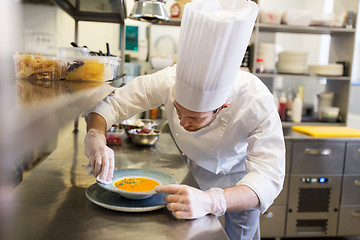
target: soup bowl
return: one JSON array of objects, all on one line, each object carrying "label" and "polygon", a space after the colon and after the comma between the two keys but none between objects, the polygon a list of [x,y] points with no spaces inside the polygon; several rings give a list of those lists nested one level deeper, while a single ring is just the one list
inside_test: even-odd
[{"label": "soup bowl", "polygon": [[[176,184],[176,180],[171,176],[165,173],[158,171],[146,169],[120,169],[114,171],[112,182],[108,184],[97,182],[97,184],[106,190],[120,194],[121,196],[130,199],[137,200],[146,199],[157,193],[156,192],[153,185],[150,189],[141,188],[143,189],[138,189],[139,186],[143,184],[147,185],[150,182],[154,181],[158,184],[155,185],[161,185]],[[121,189],[121,186],[124,186],[128,184],[127,189]]]}]

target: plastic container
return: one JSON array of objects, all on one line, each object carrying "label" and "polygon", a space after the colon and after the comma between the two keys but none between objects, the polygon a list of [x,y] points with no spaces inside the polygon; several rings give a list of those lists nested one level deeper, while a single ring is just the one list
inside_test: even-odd
[{"label": "plastic container", "polygon": [[60,80],[65,72],[65,63],[61,58],[49,56],[35,55],[24,54],[20,55],[21,54],[17,54],[13,56],[15,67],[15,75],[17,79],[38,80],[42,79],[49,80]]},{"label": "plastic container", "polygon": [[260,21],[261,23],[270,24],[281,24],[282,12],[280,11],[271,10],[267,11],[260,11]]},{"label": "plastic container", "polygon": [[119,126],[118,125],[114,125],[107,131],[106,136],[106,140],[108,145],[118,145],[122,143],[123,142],[123,138],[125,133],[124,129],[119,128]]},{"label": "plastic container", "polygon": [[66,73],[64,77],[66,80],[81,81],[106,82],[104,81],[114,80],[117,76],[119,65],[119,57],[97,56],[89,56],[87,57],[64,58],[66,63]]},{"label": "plastic container", "polygon": [[335,107],[326,107],[320,112],[319,113],[319,120],[327,122],[335,122],[337,121],[340,109],[341,108]]},{"label": "plastic container", "polygon": [[90,51],[88,48],[76,47],[60,47],[58,48],[59,52],[59,57],[65,58],[68,57],[84,57],[89,56]]}]

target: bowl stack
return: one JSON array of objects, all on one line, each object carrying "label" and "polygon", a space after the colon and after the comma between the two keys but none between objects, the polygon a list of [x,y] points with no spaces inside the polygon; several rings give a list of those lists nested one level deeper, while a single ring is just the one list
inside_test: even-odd
[{"label": "bowl stack", "polygon": [[307,71],[307,52],[293,51],[284,51],[279,54],[278,67],[278,72],[280,73],[301,74],[305,74]]},{"label": "bowl stack", "polygon": [[261,42],[260,44],[259,42],[258,54],[258,58],[259,58],[263,59],[264,63],[264,68],[265,72],[270,73],[271,73],[275,72],[276,68],[276,57],[275,44],[273,43],[269,43]]}]

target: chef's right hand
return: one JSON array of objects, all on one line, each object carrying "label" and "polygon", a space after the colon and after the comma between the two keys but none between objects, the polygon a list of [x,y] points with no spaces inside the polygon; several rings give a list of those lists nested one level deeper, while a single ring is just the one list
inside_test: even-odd
[{"label": "chef's right hand", "polygon": [[89,175],[94,175],[97,179],[99,181],[104,183],[108,183],[112,181],[113,174],[114,168],[114,154],[113,150],[106,145],[106,139],[102,132],[98,130],[94,129],[90,129],[87,134],[85,138],[85,153],[89,160],[88,168],[90,168]]}]

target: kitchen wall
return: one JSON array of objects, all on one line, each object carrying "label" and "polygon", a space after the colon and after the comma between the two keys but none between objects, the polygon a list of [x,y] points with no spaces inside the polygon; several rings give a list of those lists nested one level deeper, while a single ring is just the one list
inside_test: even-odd
[{"label": "kitchen wall", "polygon": [[[23,38],[18,47],[18,51],[25,52],[27,47],[25,40],[29,32],[47,33],[51,36],[55,34],[55,47],[52,51],[52,56],[57,54],[56,46],[70,46],[70,42],[75,41],[75,24],[73,19],[60,9],[54,6],[27,4],[23,4],[22,8],[23,14],[22,34]],[[110,49],[111,53],[118,56],[120,55],[119,44],[119,24],[86,22],[79,22],[79,40],[78,42],[80,46],[86,45],[92,50],[106,52],[106,43],[110,43]],[[296,50],[309,52],[308,64],[325,64],[328,60],[328,54],[329,38],[326,36],[308,36],[304,37],[300,36],[292,37],[285,34],[276,36],[279,50],[286,50],[293,49],[294,43],[297,47]],[[155,55],[173,54],[174,45],[177,50],[177,42],[179,31],[179,27],[175,27],[151,26],[150,49],[150,54]],[[263,9],[273,9],[284,10],[292,8],[307,9],[312,9],[313,13],[322,12],[332,12],[331,8],[333,0],[321,0],[317,1],[307,0],[302,1],[288,0],[277,0],[275,5],[274,1],[260,1],[260,7]],[[360,118],[360,108],[355,104],[360,93],[359,86],[351,86],[349,113],[349,125],[360,128],[358,123]],[[322,81],[316,80],[312,82],[306,81],[304,86],[305,90],[305,95],[313,96],[317,93],[323,91],[324,85]],[[290,89],[298,86],[297,81],[290,81],[280,78],[275,81],[274,87],[280,89]],[[127,19],[125,24],[138,24],[147,28],[148,23],[141,23]],[[127,1],[128,12],[129,14],[133,6],[133,1]],[[154,46],[154,43],[160,38],[162,38],[161,48]],[[168,10],[174,1],[167,1],[166,7]],[[141,38],[146,38],[143,32]],[[171,37],[167,40],[165,36]]]}]

